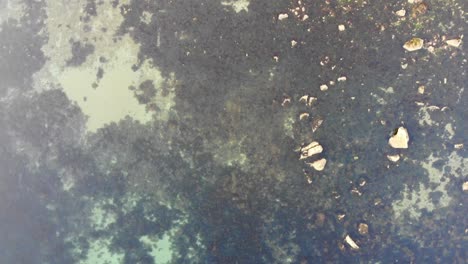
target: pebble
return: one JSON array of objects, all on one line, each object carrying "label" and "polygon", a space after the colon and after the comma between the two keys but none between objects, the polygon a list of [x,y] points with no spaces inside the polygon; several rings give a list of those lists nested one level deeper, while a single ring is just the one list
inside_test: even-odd
[{"label": "pebble", "polygon": [[397,162],[400,158],[401,157],[397,154],[395,155],[387,155],[387,157],[390,161],[395,162]]},{"label": "pebble", "polygon": [[396,11],[395,14],[400,17],[404,17],[406,14],[406,10],[404,9],[403,9]]},{"label": "pebble", "polygon": [[422,85],[418,87],[418,93],[420,94],[424,94],[425,88],[426,87]]},{"label": "pebble", "polygon": [[358,226],[358,230],[359,234],[363,235],[367,235],[368,233],[368,225],[365,223],[360,223]]},{"label": "pebble", "polygon": [[339,82],[343,82],[347,80],[347,77],[346,76],[342,76],[338,78],[337,81]]},{"label": "pebble", "polygon": [[299,116],[299,120],[307,119],[309,117],[309,113],[301,113]]},{"label": "pebble", "polygon": [[278,20],[280,20],[280,21],[288,18],[288,14],[286,13],[282,13],[278,15]]},{"label": "pebble", "polygon": [[325,84],[321,85],[320,86],[320,90],[322,91],[324,91],[328,90],[328,86]]},{"label": "pebble", "polygon": [[295,47],[296,46],[298,42],[295,40],[291,40],[291,47]]},{"label": "pebble", "polygon": [[454,144],[454,148],[457,149],[463,149],[464,145],[463,143],[458,143],[460,144]]}]

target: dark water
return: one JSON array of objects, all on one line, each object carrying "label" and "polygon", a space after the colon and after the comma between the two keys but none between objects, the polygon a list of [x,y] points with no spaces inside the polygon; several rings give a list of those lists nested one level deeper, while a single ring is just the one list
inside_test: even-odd
[{"label": "dark water", "polygon": [[[468,211],[467,142],[466,44],[466,0],[382,1],[178,1],[62,1],[0,0],[0,263],[400,263],[466,263]],[[407,148],[394,148],[388,143],[400,126],[410,134]],[[315,141],[321,147],[321,152],[300,160],[306,146]],[[412,52],[403,47],[407,41],[420,46]],[[321,168],[316,161],[327,161]]]}]

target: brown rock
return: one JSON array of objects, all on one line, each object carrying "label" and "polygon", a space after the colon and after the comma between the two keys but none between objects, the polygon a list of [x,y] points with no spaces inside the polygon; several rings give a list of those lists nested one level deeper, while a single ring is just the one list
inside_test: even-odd
[{"label": "brown rock", "polygon": [[364,235],[368,235],[368,225],[364,223],[360,223],[358,226],[358,230],[359,234]]}]

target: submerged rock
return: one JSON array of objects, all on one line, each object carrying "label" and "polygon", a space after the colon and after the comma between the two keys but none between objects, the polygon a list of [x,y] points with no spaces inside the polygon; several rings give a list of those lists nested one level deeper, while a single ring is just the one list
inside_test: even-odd
[{"label": "submerged rock", "polygon": [[395,155],[387,155],[387,157],[390,161],[395,162],[397,162],[400,158],[401,157],[397,154]]},{"label": "submerged rock", "polygon": [[348,235],[345,238],[345,242],[353,249],[357,249],[355,250],[359,249],[359,247],[353,239]]},{"label": "submerged rock", "polygon": [[391,147],[400,149],[404,149],[408,148],[409,136],[407,129],[403,127],[399,127],[395,135],[394,135],[390,138],[388,142]]},{"label": "submerged rock", "polygon": [[321,153],[323,151],[323,147],[317,142],[315,141],[306,146],[301,148],[301,153],[300,160],[305,159],[314,155],[317,154]]},{"label": "submerged rock", "polygon": [[447,45],[458,48],[461,45],[462,41],[460,38],[456,38],[458,39],[453,39],[447,40],[445,41]]},{"label": "submerged rock", "polygon": [[328,161],[324,158],[323,158],[321,159],[320,159],[310,163],[307,163],[309,166],[318,171],[322,171],[324,169],[327,162]]},{"label": "submerged rock", "polygon": [[420,49],[422,48],[424,44],[424,40],[420,38],[416,38],[416,37],[406,42],[405,43],[403,46],[404,49],[411,52],[411,51],[415,51]]},{"label": "submerged rock", "polygon": [[360,223],[358,226],[358,230],[359,234],[363,235],[367,235],[368,233],[368,225],[365,223]]}]

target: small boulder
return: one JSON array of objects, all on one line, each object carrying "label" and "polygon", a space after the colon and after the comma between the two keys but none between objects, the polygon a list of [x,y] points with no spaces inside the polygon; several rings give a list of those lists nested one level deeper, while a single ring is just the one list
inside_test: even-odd
[{"label": "small boulder", "polygon": [[404,149],[408,148],[409,136],[407,129],[403,127],[399,127],[396,133],[391,137],[390,138],[388,142],[391,147],[394,148],[400,149]]}]

